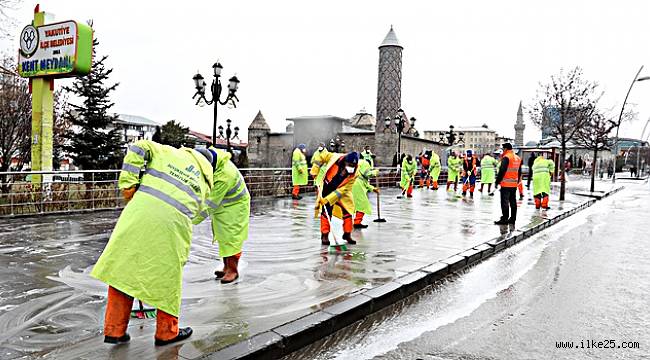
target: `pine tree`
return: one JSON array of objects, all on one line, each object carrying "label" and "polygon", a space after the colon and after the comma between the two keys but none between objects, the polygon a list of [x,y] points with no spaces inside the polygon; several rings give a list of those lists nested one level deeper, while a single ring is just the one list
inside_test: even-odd
[{"label": "pine tree", "polygon": [[[124,144],[121,134],[121,130],[115,123],[117,116],[109,114],[109,110],[114,105],[108,96],[120,83],[108,84],[108,80],[113,70],[106,67],[105,62],[108,56],[103,56],[98,61],[94,61],[91,71],[87,76],[77,78],[71,87],[65,89],[84,100],[82,105],[71,104],[67,116],[78,130],[70,134],[70,144],[64,149],[70,153],[75,164],[85,170],[100,169],[114,169],[119,167],[123,158]],[[97,60],[96,51],[99,42],[95,38],[93,44],[93,58]]]},{"label": "pine tree", "polygon": [[169,145],[178,148],[185,146],[192,147],[193,145],[189,143],[186,136],[189,132],[189,127],[183,127],[179,122],[178,124],[175,120],[171,120],[163,125],[161,129],[159,134],[160,138],[159,142],[162,144]]}]

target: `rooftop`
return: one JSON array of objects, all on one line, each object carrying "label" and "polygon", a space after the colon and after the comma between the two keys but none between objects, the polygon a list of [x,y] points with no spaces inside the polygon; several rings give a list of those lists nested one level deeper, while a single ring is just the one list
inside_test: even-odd
[{"label": "rooftop", "polygon": [[155,126],[159,126],[162,125],[150,119],[146,118],[142,116],[125,114],[117,114],[118,118],[117,122],[121,123],[141,125]]},{"label": "rooftop", "polygon": [[304,116],[289,118],[285,119],[288,121],[304,121],[323,120],[334,120],[343,122],[347,119],[341,117],[330,115],[317,115],[313,116]]},{"label": "rooftop", "polygon": [[394,46],[398,47],[403,48],[400,44],[394,31],[392,25],[389,31],[383,41],[379,47],[379,48],[389,46]]},{"label": "rooftop", "polygon": [[253,121],[251,123],[248,128],[250,130],[270,130],[270,126],[269,126],[261,112],[261,110],[259,110]]}]

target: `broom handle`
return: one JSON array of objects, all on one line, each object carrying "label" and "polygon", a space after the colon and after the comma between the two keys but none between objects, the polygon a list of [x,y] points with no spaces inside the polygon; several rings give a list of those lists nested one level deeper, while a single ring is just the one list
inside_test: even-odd
[{"label": "broom handle", "polygon": [[326,210],[325,211],[329,226],[330,226],[330,234],[331,234],[335,244],[337,246],[339,245],[338,241],[336,237],[333,233],[333,226],[331,222],[331,217],[332,215],[330,214],[328,209],[326,205],[322,207]]},{"label": "broom handle", "polygon": [[377,201],[377,219],[379,219],[381,218],[380,207],[380,199],[379,192],[376,193]]}]

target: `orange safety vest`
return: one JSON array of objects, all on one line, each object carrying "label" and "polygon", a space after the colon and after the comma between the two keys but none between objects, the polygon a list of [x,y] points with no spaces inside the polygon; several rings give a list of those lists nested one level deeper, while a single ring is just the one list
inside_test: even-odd
[{"label": "orange safety vest", "polygon": [[430,160],[424,156],[421,156],[420,159],[421,164],[424,169],[428,169],[430,165]]},{"label": "orange safety vest", "polygon": [[518,186],[519,178],[519,169],[521,165],[521,159],[511,151],[506,151],[503,156],[508,158],[508,166],[505,174],[500,184],[498,184],[502,187],[507,188],[515,188]]}]

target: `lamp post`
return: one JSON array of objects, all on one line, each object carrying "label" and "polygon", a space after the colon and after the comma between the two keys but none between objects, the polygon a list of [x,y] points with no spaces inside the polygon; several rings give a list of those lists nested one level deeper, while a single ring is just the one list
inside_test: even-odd
[{"label": "lamp post", "polygon": [[[640,146],[643,146],[645,142],[643,140],[648,123],[650,123],[650,119],[649,117],[645,124],[640,138],[641,142],[640,141]],[[638,149],[637,154],[637,159],[636,164],[637,172],[640,173],[639,168],[640,170],[640,150],[642,149]]]},{"label": "lamp post", "polygon": [[221,71],[223,67],[218,61],[212,66],[213,70],[213,79],[210,90],[211,94],[211,99],[208,100],[205,95],[206,89],[206,83],[202,75],[198,72],[193,78],[195,85],[196,92],[192,98],[193,99],[198,98],[196,102],[197,106],[202,99],[208,105],[214,105],[213,116],[213,125],[212,142],[215,146],[217,137],[217,114],[218,104],[225,105],[230,102],[234,108],[239,100],[236,95],[238,88],[240,82],[236,76],[232,76],[229,80],[228,89],[228,93],[224,101],[221,100],[222,89],[221,78]]},{"label": "lamp post", "polygon": [[[224,129],[222,125],[218,126],[219,134],[218,138],[221,139],[225,139],[227,143],[227,151],[232,154],[231,146],[230,144],[230,140],[238,139],[239,126],[235,126],[233,130],[231,130],[231,126],[232,120],[228,119],[227,118],[226,123],[227,125],[225,131],[225,137],[224,134]],[[234,129],[234,133],[233,135],[233,131]]]},{"label": "lamp post", "polygon": [[615,137],[614,146],[614,169],[612,179],[612,183],[615,183],[616,173],[616,162],[618,154],[618,136],[624,110],[628,97],[631,91],[633,86],[637,81],[641,81],[650,80],[650,76],[643,77],[639,78],[639,75],[643,69],[644,66],[642,65],[635,76],[633,81],[631,83],[625,98],[620,112],[619,117],[616,128],[617,128]]},{"label": "lamp post", "polygon": [[[415,137],[419,137],[419,132],[415,128],[416,117],[412,117],[409,119],[405,116],[405,112],[400,108],[397,113],[394,117],[393,122],[395,126],[398,137],[396,162],[399,170],[400,165],[401,153],[401,140],[402,134],[409,135],[414,135]],[[390,117],[386,117],[384,121],[385,127],[384,132],[388,129],[390,132],[391,121]],[[410,126],[408,130],[404,131],[406,129],[407,121],[410,121]]]},{"label": "lamp post", "polygon": [[462,143],[464,143],[464,132],[454,132],[454,125],[449,125],[449,131],[445,132],[439,132],[439,138],[440,142],[446,145],[451,146]]},{"label": "lamp post", "polygon": [[345,143],[338,135],[334,138],[330,140],[329,145],[332,152],[339,153],[345,151]]}]

